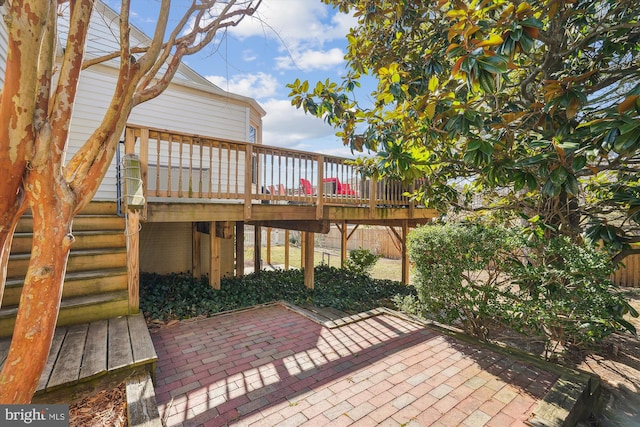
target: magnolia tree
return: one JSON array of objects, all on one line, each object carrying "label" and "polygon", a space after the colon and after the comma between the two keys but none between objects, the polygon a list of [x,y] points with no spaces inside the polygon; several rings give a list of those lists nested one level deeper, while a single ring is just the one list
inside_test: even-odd
[{"label": "magnolia tree", "polygon": [[[74,241],[72,222],[75,216],[93,197],[112,160],[129,115],[134,107],[161,94],[173,78],[183,57],[199,51],[212,41],[217,33],[238,24],[245,16],[253,14],[262,0],[194,0],[178,19],[175,28],[168,29],[170,0],[162,0],[154,34],[147,46],[133,46],[130,39],[130,0],[122,0],[119,19],[119,51],[106,54],[102,57],[85,60],[84,55],[94,0],[40,1],[13,0],[7,6],[8,52],[4,83],[0,100],[0,168],[4,177],[0,182],[0,257],[1,264],[0,301],[3,293],[12,238],[18,221],[25,210],[30,208],[33,218],[33,239],[31,257],[22,292],[11,346],[0,376],[0,403],[29,403],[33,395],[48,357],[60,305],[61,293],[68,255]],[[119,58],[119,72],[110,105],[100,124],[76,154],[65,163],[64,158],[79,76],[86,67]],[[69,19],[66,45],[61,49],[56,45],[60,8],[66,8]]]},{"label": "magnolia tree", "polygon": [[[545,238],[562,234],[579,241],[585,234],[608,245],[619,258],[637,251],[631,244],[640,241],[640,28],[637,4],[632,0],[428,1],[322,0],[358,17],[358,24],[348,35],[348,73],[343,82],[320,82],[314,86],[299,80],[290,85],[292,103],[340,128],[338,135],[355,150],[372,149],[378,156],[360,163],[368,173],[409,179],[423,177],[424,186],[417,195],[431,206],[445,210],[451,207],[517,214],[528,220],[532,231]],[[366,76],[378,83],[366,104],[359,103],[358,88]],[[483,201],[476,195],[484,193],[489,197]]]}]

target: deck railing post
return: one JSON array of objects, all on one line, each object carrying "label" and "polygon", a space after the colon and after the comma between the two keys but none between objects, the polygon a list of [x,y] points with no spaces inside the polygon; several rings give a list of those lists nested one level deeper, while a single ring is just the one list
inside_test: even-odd
[{"label": "deck railing post", "polygon": [[[140,128],[140,154],[141,174],[143,194],[146,201],[147,199],[148,177],[149,149],[149,128]],[[141,219],[146,220],[147,216],[147,205],[146,202],[142,209],[141,214]]]},{"label": "deck railing post", "polygon": [[247,144],[245,154],[245,171],[244,194],[244,218],[248,220],[251,216],[252,192],[252,178],[253,170],[252,166],[253,158],[253,148],[251,144]]},{"label": "deck railing post", "polygon": [[324,188],[324,156],[320,154],[317,158],[317,163],[318,167],[317,172],[317,184],[316,186],[317,190],[316,215],[316,219],[321,219],[323,216],[323,210]]},{"label": "deck railing post", "polygon": [[[414,218],[415,201],[410,195],[409,208],[409,218]],[[410,184],[409,189],[409,193],[412,195],[414,192],[416,187],[415,185],[415,181]]]},{"label": "deck railing post", "polygon": [[[127,258],[127,273],[129,313],[134,314],[139,312],[139,223],[140,215],[139,211],[129,210],[127,205],[126,210],[126,236]],[[135,134],[134,129],[127,128],[125,134],[125,154],[133,154],[135,150]]]},{"label": "deck railing post", "polygon": [[376,201],[377,197],[376,191],[377,189],[377,182],[373,176],[372,175],[369,181],[369,191],[370,201],[369,199],[370,207],[369,205],[370,210],[370,214],[373,218],[375,211],[375,210],[377,203]]}]

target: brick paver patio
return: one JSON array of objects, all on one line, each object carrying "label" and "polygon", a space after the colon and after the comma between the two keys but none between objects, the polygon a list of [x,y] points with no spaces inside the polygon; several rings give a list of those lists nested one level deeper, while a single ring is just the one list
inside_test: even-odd
[{"label": "brick paver patio", "polygon": [[151,334],[158,356],[156,396],[161,416],[168,426],[184,425],[317,426],[378,426],[522,426],[538,402],[556,381],[557,375],[483,347],[460,341],[404,319],[389,315],[378,315],[330,329],[279,304],[183,323]]}]

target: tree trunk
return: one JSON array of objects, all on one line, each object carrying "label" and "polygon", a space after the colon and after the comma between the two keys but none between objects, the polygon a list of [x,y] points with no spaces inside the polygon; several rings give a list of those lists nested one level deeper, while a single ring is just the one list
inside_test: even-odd
[{"label": "tree trunk", "polygon": [[13,205],[8,207],[0,206],[2,213],[0,216],[0,297],[0,308],[2,305],[2,301],[4,293],[8,263],[15,229],[21,216],[24,211],[22,197],[20,196],[14,203]]},{"label": "tree trunk", "polygon": [[21,295],[11,346],[0,376],[0,404],[24,404],[30,402],[46,364],[56,326],[68,256],[74,239],[71,229],[76,202],[75,197],[61,175],[61,171],[48,158],[30,170],[25,179],[25,187],[28,203],[31,209],[33,218],[33,239],[31,256]]}]

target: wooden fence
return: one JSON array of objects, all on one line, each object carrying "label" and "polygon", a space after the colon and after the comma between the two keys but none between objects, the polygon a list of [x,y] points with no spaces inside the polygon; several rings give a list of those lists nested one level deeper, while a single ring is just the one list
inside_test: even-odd
[{"label": "wooden fence", "polygon": [[640,255],[637,254],[628,256],[624,261],[624,266],[617,270],[613,277],[613,282],[619,286],[628,287],[640,288]]},{"label": "wooden fence", "polygon": [[[382,227],[360,226],[352,235],[349,240],[347,246],[348,251],[361,248],[368,249],[377,254],[390,259],[402,259],[401,249],[396,246],[395,238],[387,227]],[[341,234],[337,228],[332,227],[330,233],[326,235],[316,235],[316,245],[321,248],[334,249],[340,250],[341,244]],[[350,233],[353,228],[349,228]]]}]

